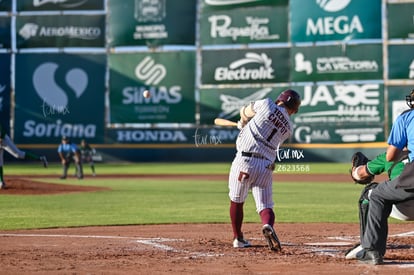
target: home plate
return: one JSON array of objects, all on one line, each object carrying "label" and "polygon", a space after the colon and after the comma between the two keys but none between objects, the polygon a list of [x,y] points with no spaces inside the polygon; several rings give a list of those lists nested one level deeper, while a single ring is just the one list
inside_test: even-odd
[{"label": "home plate", "polygon": [[304,245],[315,246],[348,246],[353,244],[349,242],[316,242],[314,243],[304,243]]}]

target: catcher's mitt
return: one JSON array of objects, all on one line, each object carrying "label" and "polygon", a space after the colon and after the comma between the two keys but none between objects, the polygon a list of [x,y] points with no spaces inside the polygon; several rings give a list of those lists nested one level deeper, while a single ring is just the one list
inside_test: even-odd
[{"label": "catcher's mitt", "polygon": [[366,165],[369,161],[369,160],[364,154],[360,152],[356,152],[352,157],[351,161],[352,167],[350,170],[351,177],[355,183],[362,184],[364,185],[367,184],[371,183],[374,179],[374,175],[371,175],[369,173],[366,177],[360,178],[356,178],[353,174],[354,170],[358,167],[364,165]]}]

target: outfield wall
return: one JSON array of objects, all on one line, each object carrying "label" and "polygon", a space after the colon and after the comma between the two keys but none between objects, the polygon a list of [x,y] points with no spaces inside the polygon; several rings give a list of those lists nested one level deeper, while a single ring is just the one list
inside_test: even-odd
[{"label": "outfield wall", "polygon": [[[84,139],[100,148],[109,160],[166,161],[178,159],[215,161],[221,157],[221,152],[231,156],[238,130],[213,126],[216,116],[237,121],[239,108],[251,101],[269,97],[274,98],[286,88],[294,88],[303,98],[300,112],[292,117],[295,127],[289,144],[305,148],[305,157],[312,161],[325,160],[339,161],[361,147],[371,151],[382,151],[393,121],[406,108],[405,97],[414,86],[414,1],[382,0],[319,1],[287,0],[239,0],[227,1],[203,0],[82,0],[51,1],[14,0],[0,2],[0,120],[15,142],[24,148],[49,152],[50,156],[64,134],[77,143]],[[148,99],[142,95],[148,89],[152,96]]]}]

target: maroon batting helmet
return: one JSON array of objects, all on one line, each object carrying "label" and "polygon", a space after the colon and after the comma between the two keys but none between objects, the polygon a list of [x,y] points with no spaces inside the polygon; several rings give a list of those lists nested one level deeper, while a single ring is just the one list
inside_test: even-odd
[{"label": "maroon batting helmet", "polygon": [[296,113],[298,110],[301,103],[301,99],[299,94],[295,91],[290,89],[287,89],[280,94],[276,100],[276,103],[283,102],[285,106],[293,111],[293,113]]}]

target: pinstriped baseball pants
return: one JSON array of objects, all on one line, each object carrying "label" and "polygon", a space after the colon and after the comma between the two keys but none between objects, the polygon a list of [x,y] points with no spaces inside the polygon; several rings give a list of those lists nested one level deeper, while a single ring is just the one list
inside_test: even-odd
[{"label": "pinstriped baseball pants", "polygon": [[263,159],[252,157],[244,157],[239,154],[237,154],[232,163],[230,171],[228,184],[229,190],[229,196],[230,200],[237,203],[241,203],[245,201],[248,195],[249,190],[251,190],[256,206],[257,213],[259,213],[266,208],[273,208],[274,204],[272,196],[272,178],[273,170],[268,168],[273,162]]}]

